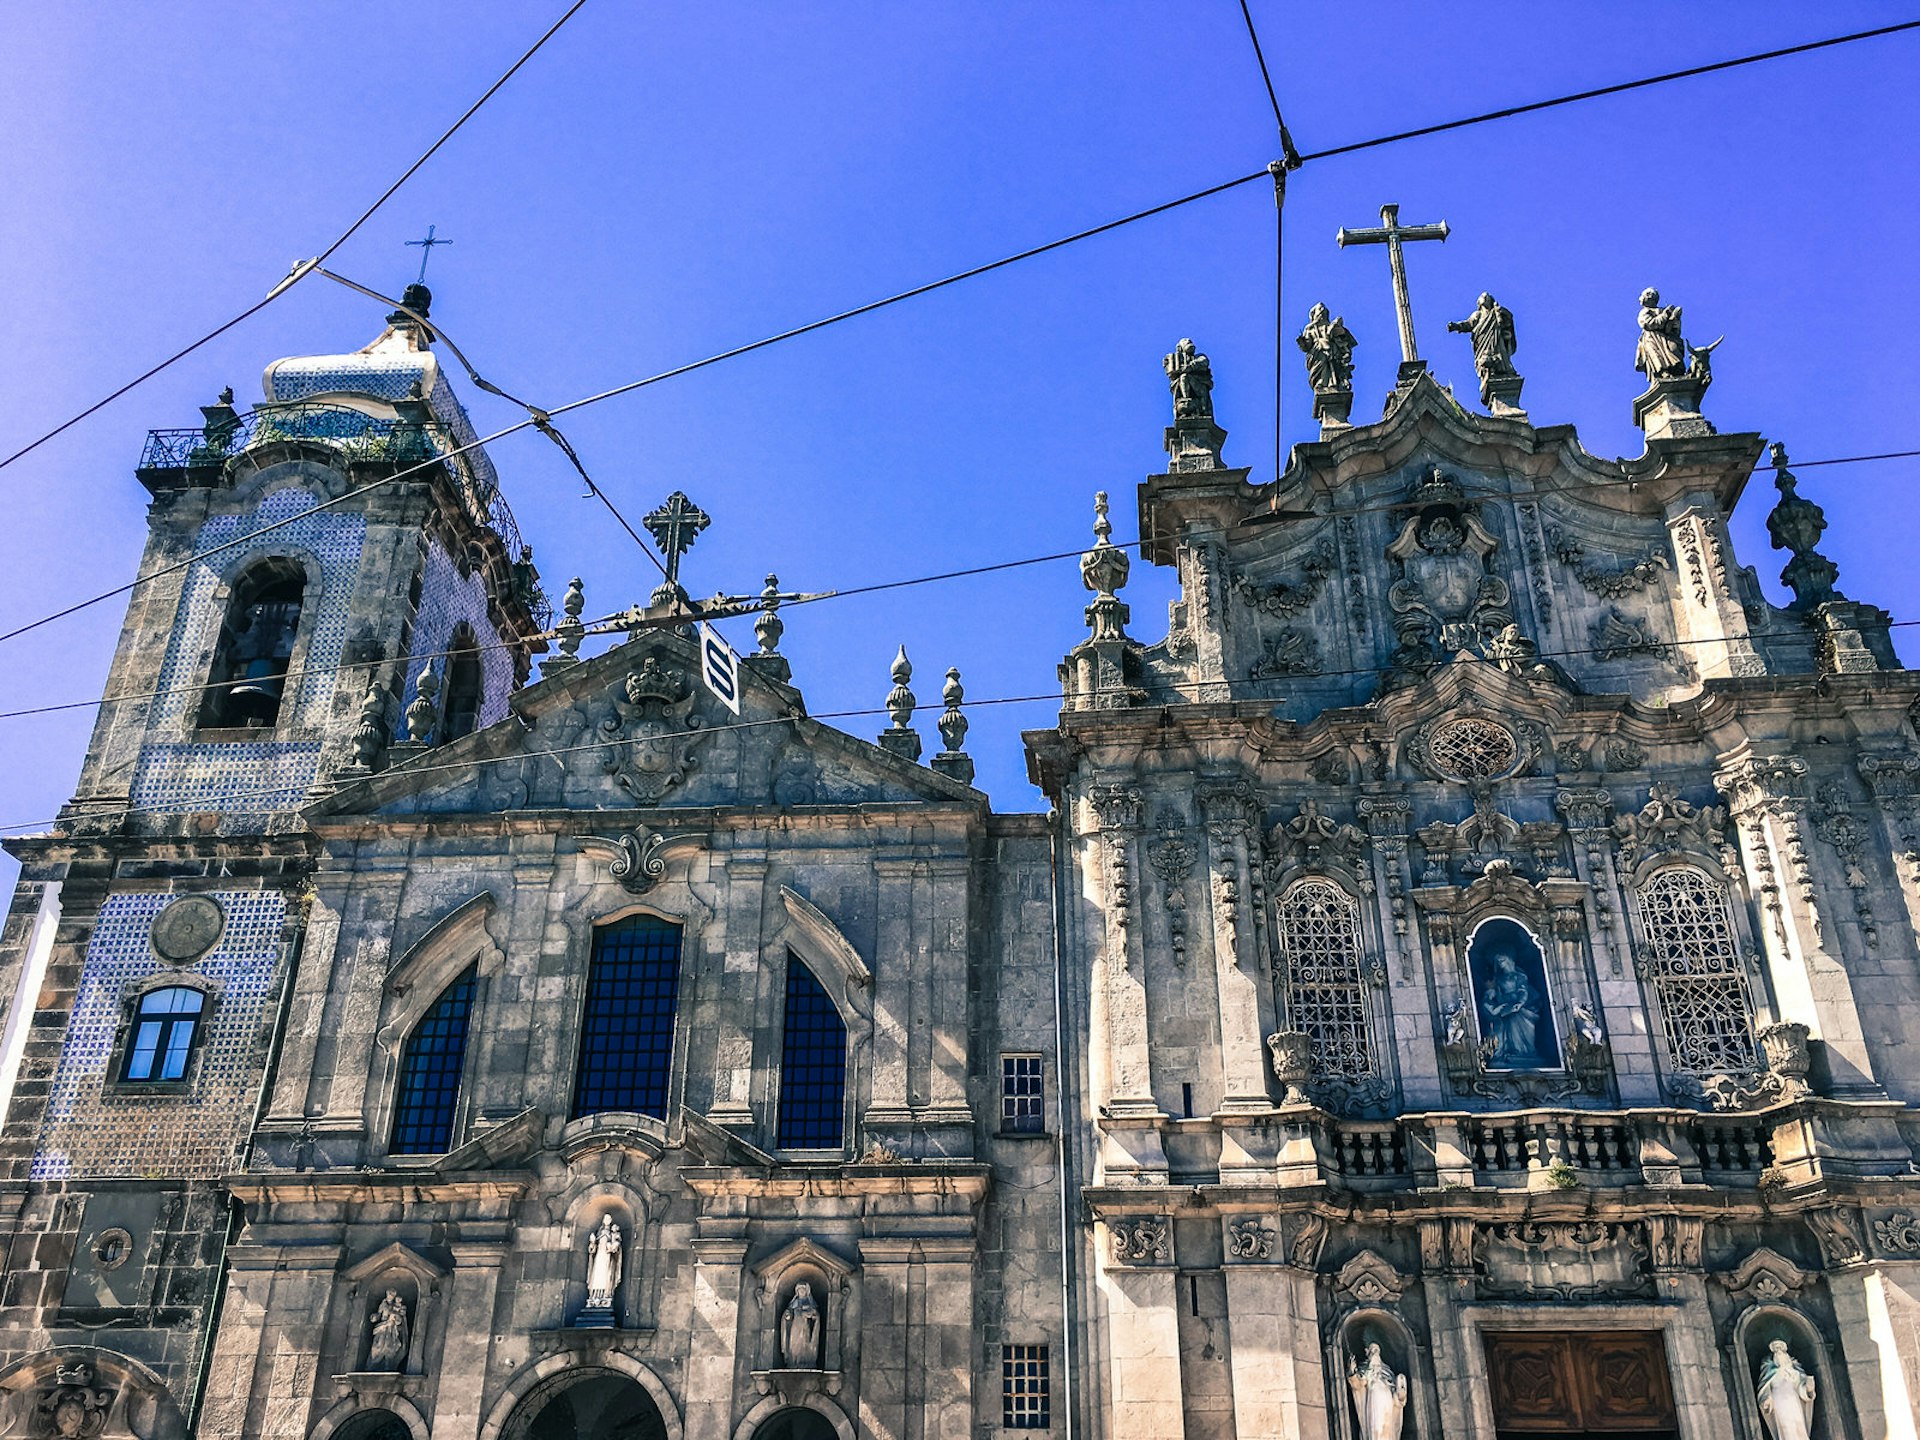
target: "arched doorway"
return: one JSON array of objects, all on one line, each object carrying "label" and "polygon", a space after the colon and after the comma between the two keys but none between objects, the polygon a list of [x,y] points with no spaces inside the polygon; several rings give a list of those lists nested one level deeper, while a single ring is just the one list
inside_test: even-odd
[{"label": "arched doorway", "polygon": [[667,1440],[668,1430],[659,1410],[645,1388],[631,1378],[605,1371],[592,1371],[585,1374],[565,1374],[537,1387],[525,1400],[506,1431],[507,1440]]},{"label": "arched doorway", "polygon": [[836,1440],[836,1429],[826,1418],[814,1410],[798,1407],[792,1407],[778,1411],[761,1424],[754,1432],[753,1440]]},{"label": "arched doorway", "polygon": [[374,1409],[356,1414],[335,1431],[332,1440],[412,1440],[412,1431],[400,1417],[385,1409]]}]

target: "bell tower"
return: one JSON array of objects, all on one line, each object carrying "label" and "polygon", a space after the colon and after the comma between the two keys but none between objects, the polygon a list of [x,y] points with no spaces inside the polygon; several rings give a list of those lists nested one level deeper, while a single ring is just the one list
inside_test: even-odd
[{"label": "bell tower", "polygon": [[284,358],[266,367],[263,401],[243,415],[225,391],[193,429],[151,431],[136,474],[152,494],[149,540],[78,789],[62,820],[77,827],[122,826],[136,833],[251,833],[286,828],[294,810],[356,760],[357,746],[407,739],[404,713],[424,672],[436,704],[427,738],[451,738],[504,717],[509,694],[525,680],[548,609],[488,455],[473,445],[475,431],[439,366],[426,316],[432,296],[417,283],[376,341],[355,353]]}]

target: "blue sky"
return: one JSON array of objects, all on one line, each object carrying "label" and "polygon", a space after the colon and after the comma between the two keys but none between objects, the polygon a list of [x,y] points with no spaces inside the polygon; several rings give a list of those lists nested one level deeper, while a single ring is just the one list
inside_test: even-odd
[{"label": "blue sky", "polygon": [[[592,1],[335,259],[336,269],[390,293],[410,278],[427,223],[455,242],[434,257],[435,315],[490,378],[549,407],[1259,168],[1277,152],[1270,114],[1234,1],[651,6]],[[1469,342],[1443,331],[1486,288],[1516,313],[1527,407],[1538,424],[1572,422],[1596,454],[1633,454],[1635,296],[1649,283],[1686,308],[1690,337],[1724,334],[1708,409],[1723,429],[1757,429],[1806,458],[1920,447],[1912,405],[1915,33],[1312,164],[1289,187],[1286,259],[1287,334],[1324,298],[1360,337],[1357,419],[1375,417],[1397,358],[1384,255],[1333,246],[1336,228],[1374,223],[1383,200],[1455,233],[1409,252],[1416,322],[1437,375],[1473,395]],[[1273,222],[1271,195],[1258,184],[879,314],[580,413],[564,425],[593,474],[633,517],[682,487],[715,518],[686,563],[692,590],[842,587],[1071,548],[1087,540],[1093,491],[1112,490],[1120,537],[1132,531],[1132,486],[1159,466],[1168,407],[1160,356],[1187,334],[1212,356],[1229,461],[1272,474]],[[259,297],[356,214],[561,10],[559,3],[207,4],[190,8],[77,2],[16,13],[0,64],[1,453]],[[1284,5],[1253,5],[1295,140],[1307,151],[1501,106],[1909,17],[1891,4]],[[145,494],[131,475],[146,429],[186,425],[224,383],[251,399],[271,358],[358,347],[380,329],[377,306],[311,280],[260,315],[0,475],[11,562],[0,571],[0,629],[132,576],[144,537]],[[928,748],[943,670],[958,664],[973,698],[1051,692],[1057,658],[1083,634],[1079,575],[1070,561],[793,611],[783,646],[816,713],[880,704],[898,644],[913,657]],[[555,595],[578,572],[596,613],[645,597],[651,571],[544,442],[525,434],[494,447],[513,505]],[[1908,521],[1920,461],[1808,470],[1801,489],[1826,507],[1845,591],[1920,616]],[[115,601],[7,644],[4,709],[98,696],[124,610]],[[91,715],[71,713],[1,723],[0,824],[49,817],[73,787]],[[976,711],[969,743],[997,805],[1033,807],[1017,732],[1052,720],[1045,702]],[[1735,527],[1736,545],[1778,597],[1761,481]],[[1162,635],[1168,577],[1135,565],[1133,632]],[[1312,438],[1308,397],[1289,343],[1284,440]],[[483,432],[520,417],[465,390]]]}]

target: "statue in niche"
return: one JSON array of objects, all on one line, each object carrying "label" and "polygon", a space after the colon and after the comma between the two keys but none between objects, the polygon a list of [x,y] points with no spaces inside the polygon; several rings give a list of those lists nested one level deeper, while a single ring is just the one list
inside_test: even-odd
[{"label": "statue in niche", "polygon": [[1212,396],[1213,380],[1208,356],[1198,352],[1191,339],[1181,339],[1174,352],[1164,358],[1163,364],[1173,396],[1175,420],[1213,420]]},{"label": "statue in niche", "polygon": [[1686,347],[1681,334],[1681,306],[1661,306],[1659,291],[1648,287],[1640,296],[1639,324],[1641,332],[1635,359],[1635,369],[1646,375],[1650,385],[1665,380],[1682,378],[1687,372],[1685,353]]},{"label": "statue in niche", "polygon": [[1760,1366],[1756,1391],[1759,1410],[1774,1440],[1812,1440],[1812,1420],[1816,1389],[1815,1379],[1791,1354],[1786,1341],[1777,1339],[1769,1343],[1769,1355]]},{"label": "statue in niche", "polygon": [[370,1336],[367,1367],[369,1371],[400,1372],[404,1367],[408,1348],[409,1328],[406,1305],[396,1290],[390,1288],[370,1317]]},{"label": "statue in niche", "polygon": [[1366,1344],[1364,1364],[1350,1354],[1347,1379],[1355,1412],[1360,1440],[1399,1440],[1408,1398],[1407,1376],[1396,1374],[1384,1360],[1378,1342]]},{"label": "statue in niche", "polygon": [[1488,1069],[1521,1070],[1556,1069],[1560,1067],[1559,1040],[1551,1023],[1544,955],[1537,940],[1518,922],[1500,917],[1481,924],[1468,947],[1468,967],[1475,994],[1485,1064]]},{"label": "statue in niche", "polygon": [[801,1281],[781,1316],[779,1337],[782,1359],[787,1369],[819,1369],[822,1315],[809,1282]]},{"label": "statue in niche", "polygon": [[622,1232],[612,1216],[608,1214],[588,1239],[587,1294],[587,1308],[591,1310],[609,1310],[622,1273]]},{"label": "statue in niche", "polygon": [[1316,393],[1352,389],[1353,353],[1357,342],[1340,317],[1333,317],[1324,303],[1316,303],[1311,308],[1308,321],[1296,339],[1297,346],[1303,352],[1311,386]]},{"label": "statue in niche", "polygon": [[1511,359],[1518,346],[1512,312],[1497,303],[1490,293],[1482,292],[1474,312],[1466,318],[1448,323],[1448,332],[1469,334],[1472,339],[1476,373],[1479,380],[1482,403],[1492,407],[1495,381],[1518,378]]}]

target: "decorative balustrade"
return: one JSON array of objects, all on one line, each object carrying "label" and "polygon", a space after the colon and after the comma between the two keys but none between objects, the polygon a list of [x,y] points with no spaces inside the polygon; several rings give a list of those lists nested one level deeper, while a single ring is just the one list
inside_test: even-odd
[{"label": "decorative balustrade", "polygon": [[1413,1172],[1409,1162],[1405,1136],[1401,1125],[1391,1122],[1343,1122],[1332,1129],[1327,1159],[1340,1176],[1349,1182],[1411,1177]]},{"label": "decorative balustrade", "polygon": [[1728,1118],[1703,1120],[1691,1126],[1691,1139],[1704,1171],[1716,1174],[1757,1174],[1773,1164],[1775,1159],[1769,1124],[1763,1120]]},{"label": "decorative balustrade", "polygon": [[[318,442],[342,453],[350,462],[387,462],[401,467],[443,458],[470,518],[498,534],[510,560],[520,559],[526,547],[516,520],[481,453],[452,454],[461,447],[432,420],[378,417],[348,406],[311,403],[263,405],[243,415],[226,412],[232,418],[211,418],[199,428],[150,431],[139,464],[140,471],[218,467],[255,445],[291,441]],[[537,626],[545,629],[551,621],[551,606],[539,587],[528,578],[521,595]]]},{"label": "decorative balustrade", "polygon": [[1477,1118],[1468,1122],[1467,1135],[1474,1169],[1491,1174],[1525,1173],[1560,1164],[1577,1171],[1617,1175],[1638,1172],[1638,1144],[1632,1129],[1619,1119],[1572,1112]]}]

